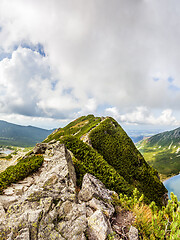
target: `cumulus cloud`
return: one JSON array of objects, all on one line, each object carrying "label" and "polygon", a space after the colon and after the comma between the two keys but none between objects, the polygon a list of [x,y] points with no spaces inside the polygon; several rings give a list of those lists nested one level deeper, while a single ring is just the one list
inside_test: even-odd
[{"label": "cumulus cloud", "polygon": [[56,127],[57,128],[62,127],[68,124],[70,120],[71,119],[60,119],[44,117],[35,117],[22,115],[13,113],[9,114],[4,113],[0,113],[0,119],[6,121],[16,124],[27,126],[29,126],[29,125],[38,127],[46,129],[52,129]]},{"label": "cumulus cloud", "polygon": [[166,109],[162,111],[160,115],[156,116],[146,107],[140,106],[142,107],[135,107],[137,108],[133,111],[125,114],[120,114],[116,107],[108,108],[106,109],[106,113],[112,116],[120,121],[120,122],[128,124],[142,124],[146,125],[146,124],[158,126],[163,126],[161,125],[168,126],[176,126],[180,125],[180,121],[177,120],[175,116],[173,116],[173,113],[171,109]]},{"label": "cumulus cloud", "polygon": [[[50,1],[42,0],[37,1],[33,0],[26,1],[20,0],[7,1],[3,0],[0,3],[0,60],[0,77],[0,90],[1,94],[0,101],[1,111],[15,113],[30,116],[60,118],[72,118],[79,114],[93,113],[98,115],[98,106],[106,105],[113,106],[114,110],[119,108],[123,112],[122,116],[129,121],[128,114],[132,113],[136,122],[156,122],[154,115],[156,111],[165,121],[172,118],[172,113],[168,117],[166,108],[177,112],[177,116],[180,120],[179,104],[180,100],[180,72],[179,67],[180,57],[178,53],[180,49],[179,41],[180,37],[180,2],[176,0],[169,1],[165,0],[154,1],[136,0],[115,0],[111,1],[105,0],[87,0],[68,1],[54,0]],[[43,46],[45,56],[41,55],[37,49],[33,50],[32,46],[39,45]],[[143,102],[144,109],[139,109]],[[170,77],[174,81],[168,81]]]},{"label": "cumulus cloud", "polygon": [[59,81],[55,81],[54,77],[49,65],[48,58],[42,56],[37,52],[30,49],[24,48],[19,47],[16,51],[14,51],[11,58],[9,59],[6,58],[0,62],[0,90],[1,88],[0,103],[1,107],[0,112],[3,113],[13,113],[28,116],[63,118],[67,118],[78,106],[75,100],[73,102],[73,96],[68,97],[68,93],[63,93],[63,89],[60,88],[61,82]]}]

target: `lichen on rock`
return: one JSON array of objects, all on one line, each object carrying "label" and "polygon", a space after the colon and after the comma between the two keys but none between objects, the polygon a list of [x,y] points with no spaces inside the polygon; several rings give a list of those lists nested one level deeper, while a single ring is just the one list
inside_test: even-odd
[{"label": "lichen on rock", "polygon": [[[78,194],[76,184],[76,175],[70,154],[64,145],[57,142],[46,144],[36,146],[34,152],[43,152],[44,161],[42,166],[39,170],[18,183],[11,186],[0,196],[0,240],[59,240],[106,240],[110,234],[113,234],[111,223],[111,218],[113,217],[115,210],[112,204],[112,195],[117,194],[105,188],[104,184],[99,180],[90,174],[86,174],[83,179],[82,188]],[[23,191],[18,191],[19,188]]]}]

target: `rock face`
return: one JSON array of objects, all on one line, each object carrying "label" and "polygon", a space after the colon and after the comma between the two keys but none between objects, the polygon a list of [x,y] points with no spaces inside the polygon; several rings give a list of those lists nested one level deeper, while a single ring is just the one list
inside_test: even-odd
[{"label": "rock face", "polygon": [[114,234],[111,225],[111,219],[115,211],[112,202],[111,196],[116,193],[106,189],[104,185],[100,181],[90,174],[85,174],[81,190],[78,195],[76,188],[76,176],[70,153],[69,153],[64,145],[58,142],[47,144],[38,144],[35,148],[33,153],[44,154],[44,162],[39,171],[21,181],[16,184],[12,184],[9,188],[4,191],[4,195],[0,195],[0,240],[44,240],[48,239],[65,240],[69,239],[74,240],[105,240],[110,236],[114,235],[113,239],[121,239]]},{"label": "rock face", "polygon": [[129,240],[138,240],[138,231],[135,227],[131,226],[130,228],[129,235]]}]

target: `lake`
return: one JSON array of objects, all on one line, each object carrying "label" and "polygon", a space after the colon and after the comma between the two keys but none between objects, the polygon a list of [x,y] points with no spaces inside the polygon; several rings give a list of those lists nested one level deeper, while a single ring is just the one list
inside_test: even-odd
[{"label": "lake", "polygon": [[12,153],[14,151],[7,149],[0,149],[0,153],[7,154],[7,155]]},{"label": "lake", "polygon": [[167,180],[163,182],[164,186],[167,188],[168,192],[168,196],[170,197],[170,193],[173,192],[178,198],[180,201],[180,173],[179,175],[172,177]]}]

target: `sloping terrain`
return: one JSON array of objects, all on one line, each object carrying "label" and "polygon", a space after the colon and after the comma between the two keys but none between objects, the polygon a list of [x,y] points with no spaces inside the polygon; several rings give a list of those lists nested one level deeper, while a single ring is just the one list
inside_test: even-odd
[{"label": "sloping terrain", "polygon": [[149,138],[147,142],[149,147],[154,147],[152,146],[158,145],[162,147],[169,147],[170,145],[175,146],[179,146],[180,148],[180,127],[174,130],[163,132],[155,135]]},{"label": "sloping terrain", "polygon": [[56,140],[60,140],[74,154],[74,162],[78,178],[78,184],[80,185],[83,177],[86,172],[92,174],[98,178],[110,189],[119,193],[121,192],[130,196],[132,193],[134,188],[138,188],[139,191],[145,195],[145,200],[149,202],[154,200],[157,204],[161,205],[164,197],[167,191],[164,186],[159,180],[157,171],[148,165],[141,154],[136,148],[132,141],[116,121],[112,118],[97,118],[92,115],[88,115],[77,119],[66,126],[66,127],[54,132],[45,139],[44,142],[48,142]]},{"label": "sloping terrain", "polygon": [[[164,198],[166,190],[158,178],[156,171],[149,167],[128,136],[115,120],[111,118],[95,118],[92,114],[75,120],[63,129],[57,129],[42,143],[37,144],[35,148],[20,159],[16,165],[8,167],[4,172],[0,173],[0,239],[5,240],[11,239],[16,240],[24,239],[31,240],[44,240],[48,239],[67,240],[103,240],[148,239],[152,240],[157,239],[176,240],[180,238],[179,220],[180,220],[179,204],[176,197],[172,195],[167,205],[161,208],[162,205],[167,203]],[[157,204],[151,202],[152,198]]]},{"label": "sloping terrain", "polygon": [[[64,240],[109,240],[107,239],[122,240],[155,239],[178,240],[180,236],[180,232],[178,225],[180,214],[178,210],[179,205],[176,198],[172,195],[172,200],[161,210],[157,208],[154,202],[148,206],[143,203],[143,195],[140,196],[136,188],[130,197],[115,192],[105,188],[104,184],[98,179],[92,175],[87,173],[84,175],[81,189],[77,188],[76,183],[76,174],[71,156],[64,144],[58,142],[44,143],[38,144],[31,153],[21,159],[17,165],[9,168],[5,172],[0,175],[1,190],[0,199],[0,240],[45,240],[49,239]],[[10,180],[14,183],[10,185]]]},{"label": "sloping terrain", "polygon": [[157,134],[145,140],[138,143],[137,147],[139,150],[143,155],[147,162],[156,169],[158,170],[158,171],[162,176],[162,178],[166,178],[172,175],[177,175],[180,171],[180,128],[176,128],[178,129]]},{"label": "sloping terrain", "polygon": [[23,126],[14,124],[4,121],[0,120],[0,146],[14,146],[27,147],[34,146],[37,142],[41,142],[45,138],[51,133],[52,133],[52,130],[48,130],[35,127],[31,126]]}]

